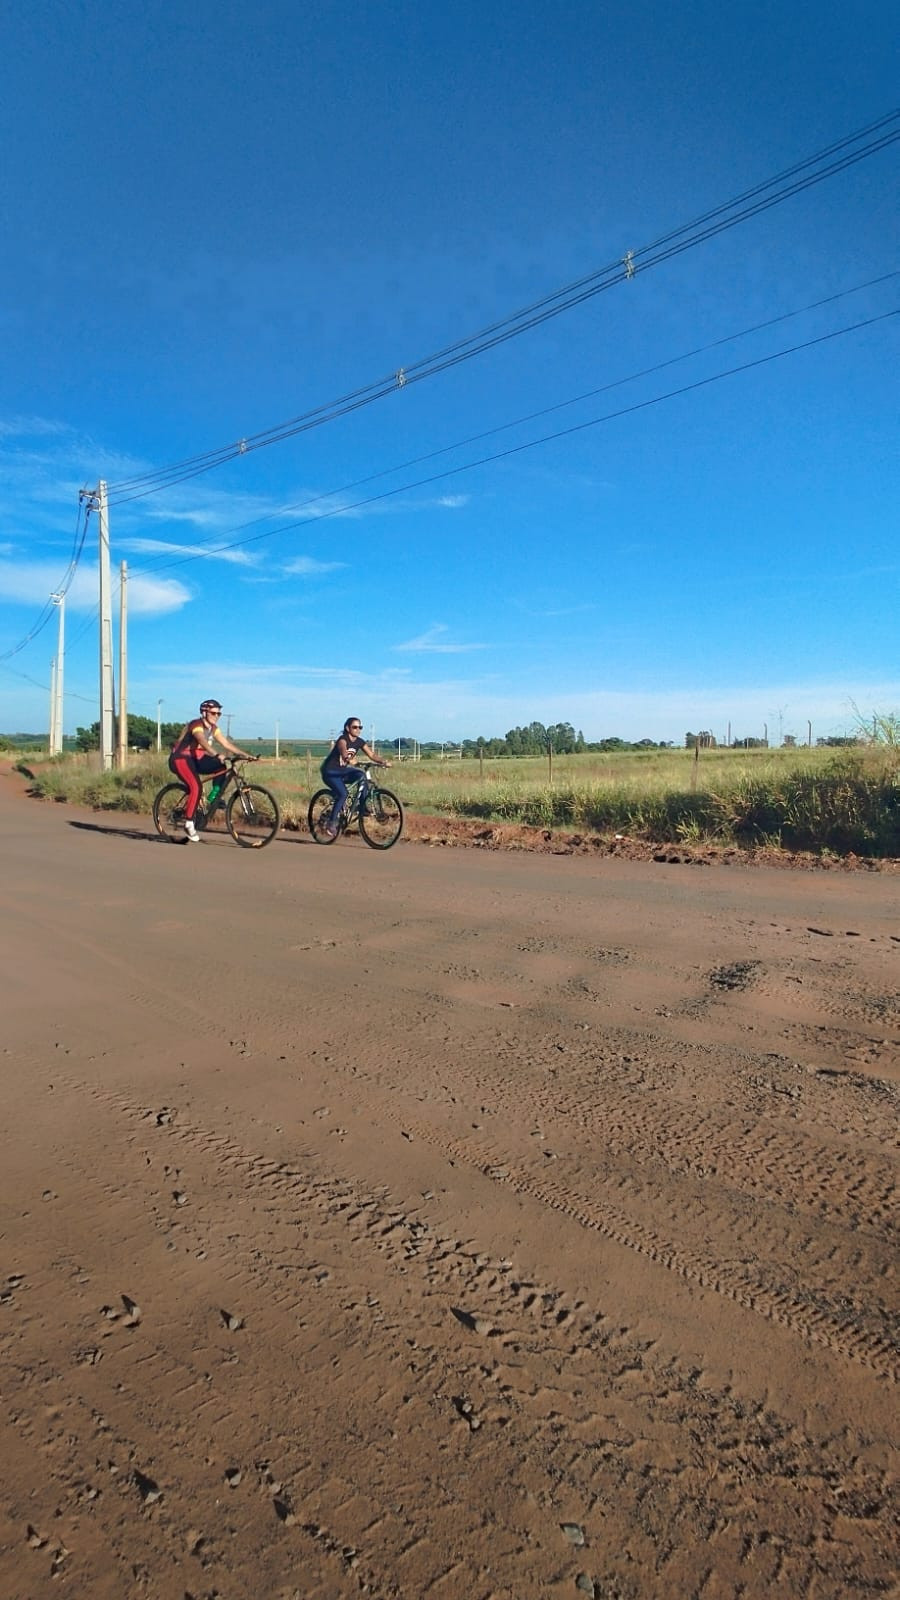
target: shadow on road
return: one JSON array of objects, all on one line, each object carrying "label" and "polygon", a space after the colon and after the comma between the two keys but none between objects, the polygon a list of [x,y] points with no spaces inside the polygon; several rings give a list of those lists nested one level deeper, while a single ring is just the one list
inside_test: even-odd
[{"label": "shadow on road", "polygon": [[[70,819],[68,825],[76,830],[96,832],[105,835],[127,840],[152,843],[158,845],[184,845],[187,841],[160,835],[153,829],[137,827],[132,828]],[[313,845],[314,841],[310,838],[299,834],[291,836],[279,833],[271,844],[290,844]],[[204,843],[218,843],[230,845],[234,843],[229,833],[225,831],[203,832],[202,839]]]},{"label": "shadow on road", "polygon": [[174,842],[156,832],[140,828],[128,828],[92,823],[70,819],[68,825],[77,830],[94,832],[123,839],[135,840],[162,845]]}]

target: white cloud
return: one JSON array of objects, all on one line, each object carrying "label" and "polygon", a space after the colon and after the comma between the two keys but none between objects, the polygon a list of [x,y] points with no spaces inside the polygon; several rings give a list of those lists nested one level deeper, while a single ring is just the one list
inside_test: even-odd
[{"label": "white cloud", "polygon": [[220,548],[201,544],[181,544],[177,542],[140,537],[125,537],[117,540],[117,548],[131,553],[144,554],[169,554],[176,556],[212,559],[243,566],[251,566],[258,560],[258,556],[241,549]]},{"label": "white cloud", "polygon": [[[63,576],[59,565],[46,562],[20,562],[0,561],[0,599],[24,605],[42,607],[56,590]],[[177,580],[136,574],[128,582],[129,611],[144,615],[159,615],[178,610],[192,599],[191,592]],[[97,610],[99,595],[99,577],[96,565],[81,565],[76,572],[66,596],[67,611],[88,612]],[[117,594],[117,580],[114,576],[113,591]]]},{"label": "white cloud", "polygon": [[[533,687],[497,678],[467,680],[455,676],[431,683],[407,671],[368,671],[334,665],[278,665],[266,668],[231,660],[223,662],[190,663],[189,675],[198,685],[212,683],[234,717],[234,729],[247,736],[271,735],[276,718],[283,738],[324,737],[352,710],[384,737],[414,736],[423,740],[503,735],[512,727],[538,720],[548,724],[567,719],[591,741],[610,736],[681,743],[686,732],[709,729],[723,741],[730,721],[733,737],[761,736],[766,723],[771,744],[789,732],[805,743],[810,720],[814,739],[856,728],[855,702],[863,715],[900,709],[900,683],[763,684],[754,689],[688,685],[660,692],[584,691],[553,683]],[[188,667],[173,661],[170,693],[183,695]],[[163,681],[152,693],[167,693]]]},{"label": "white cloud", "polygon": [[316,576],[343,569],[348,564],[340,561],[322,561],[312,557],[304,556],[298,556],[284,563],[281,570],[286,574],[300,576]]},{"label": "white cloud", "polygon": [[6,419],[0,418],[0,438],[41,438],[71,435],[73,431],[69,425],[50,419],[35,417],[11,417]]},{"label": "white cloud", "polygon": [[446,508],[456,509],[464,507],[470,502],[471,496],[467,494],[448,494],[438,498],[437,505]]},{"label": "white cloud", "polygon": [[410,640],[390,647],[397,652],[432,654],[462,654],[481,650],[486,648],[485,644],[475,643],[467,644],[444,641],[439,636],[447,632],[447,625],[435,624],[424,633]]}]

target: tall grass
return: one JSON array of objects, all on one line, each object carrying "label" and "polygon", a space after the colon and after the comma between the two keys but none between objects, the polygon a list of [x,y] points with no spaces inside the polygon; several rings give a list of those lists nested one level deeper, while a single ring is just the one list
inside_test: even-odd
[{"label": "tall grass", "polygon": [[[702,751],[699,761],[688,751],[653,751],[553,759],[552,776],[545,760],[396,762],[386,780],[410,810],[557,829],[605,834],[620,833],[658,843],[709,842],[885,857],[900,857],[900,753],[885,748],[844,752],[803,748],[798,750]],[[26,763],[36,794],[99,808],[149,813],[155,791],[170,779],[164,756],[135,757],[125,771],[101,772],[95,756],[69,756]],[[248,775],[275,791],[288,826],[303,822],[310,793],[321,784],[317,764],[302,757],[259,762]]]}]

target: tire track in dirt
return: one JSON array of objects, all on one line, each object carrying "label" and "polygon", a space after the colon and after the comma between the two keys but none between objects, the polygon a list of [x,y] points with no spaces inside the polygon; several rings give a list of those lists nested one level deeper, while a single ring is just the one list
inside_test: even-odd
[{"label": "tire track in dirt", "polygon": [[[339,1262],[315,1291],[328,1298],[322,1329],[331,1349],[336,1336],[347,1361],[354,1351],[345,1307],[364,1293],[367,1256],[375,1252],[390,1265],[391,1300],[355,1336],[377,1366],[386,1350],[414,1330],[413,1371],[406,1361],[400,1380],[434,1424],[434,1406],[452,1415],[465,1440],[465,1480],[481,1487],[505,1472],[516,1485],[522,1461],[539,1464],[556,1504],[583,1506],[598,1554],[597,1580],[629,1594],[634,1560],[659,1580],[640,1594],[702,1593],[704,1571],[739,1573],[745,1595],[764,1594],[767,1581],[777,1577],[791,1594],[847,1597],[884,1578],[886,1554],[865,1516],[855,1519],[844,1542],[818,1538],[808,1548],[790,1532],[794,1505],[814,1491],[836,1509],[841,1501],[889,1512],[884,1474],[862,1469],[849,1444],[820,1445],[770,1412],[748,1412],[727,1395],[696,1387],[696,1375],[654,1362],[652,1352],[626,1329],[550,1285],[522,1281],[509,1261],[495,1261],[451,1236],[433,1236],[426,1221],[393,1204],[387,1190],[367,1194],[341,1178],[308,1176],[298,1165],[256,1157],[228,1138],[176,1114],[164,1122],[132,1098],[68,1080],[82,1104],[85,1092],[115,1120],[121,1116],[174,1152],[163,1165],[180,1170],[183,1156],[205,1169],[198,1237],[211,1225],[214,1197],[206,1186],[234,1180],[251,1212],[236,1219],[227,1201],[216,1225],[228,1250],[230,1282],[246,1296],[257,1287],[275,1308],[267,1335],[290,1352],[289,1318],[305,1310],[295,1288],[272,1289],[279,1273],[275,1257],[312,1215],[316,1251]],[[518,1551],[497,1552],[492,1593],[511,1596],[564,1568],[558,1551],[546,1549],[554,1514],[547,1504]],[[283,1514],[341,1563],[357,1536],[333,1509],[351,1503],[330,1492],[331,1518],[318,1523],[310,1463],[283,1492]],[[437,1591],[443,1567],[421,1542],[428,1513],[422,1499],[413,1502],[406,1539],[418,1575]],[[135,1213],[143,1197],[132,1192],[135,1163],[105,1129],[101,1147],[122,1162],[122,1173],[103,1180],[117,1206]],[[361,1560],[373,1593],[429,1593],[382,1582],[374,1555]],[[270,1355],[255,1364],[260,1383],[270,1390],[280,1363]],[[383,1464],[366,1477],[388,1504],[389,1488]],[[254,1410],[275,1415],[286,1397],[272,1390]],[[736,1529],[730,1507],[739,1484],[748,1502]],[[202,1362],[185,1362],[185,1384],[203,1384]],[[687,1442],[703,1439],[703,1459],[717,1463],[712,1477]],[[450,1471],[448,1455],[439,1451],[434,1470]],[[185,1426],[181,1418],[170,1438],[174,1450]],[[141,1392],[129,1384],[128,1404],[139,1404]],[[178,1527],[175,1543],[192,1532]]]}]

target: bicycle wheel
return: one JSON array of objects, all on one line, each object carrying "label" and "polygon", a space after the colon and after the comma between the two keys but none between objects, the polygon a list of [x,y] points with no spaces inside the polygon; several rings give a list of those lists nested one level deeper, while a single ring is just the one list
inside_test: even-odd
[{"label": "bicycle wheel", "polygon": [[359,829],[366,843],[374,849],[387,849],[393,846],[400,837],[403,826],[403,810],[399,799],[390,791],[372,786],[359,814]]},{"label": "bicycle wheel", "polygon": [[[307,815],[307,824],[311,835],[316,844],[329,845],[334,843],[338,835],[331,835],[325,831],[330,819],[331,812],[334,802],[334,794],[327,788],[318,791],[313,795],[309,803]],[[340,830],[340,823],[343,819],[343,813],[340,814],[338,833]]]},{"label": "bicycle wheel", "polygon": [[239,845],[249,848],[262,848],[274,839],[280,824],[280,810],[274,797],[267,789],[254,785],[242,785],[228,800],[226,810],[226,821],[230,834]]},{"label": "bicycle wheel", "polygon": [[184,808],[187,796],[187,789],[180,782],[174,782],[165,786],[155,797],[152,808],[152,815],[155,828],[160,835],[172,839],[184,840]]}]

